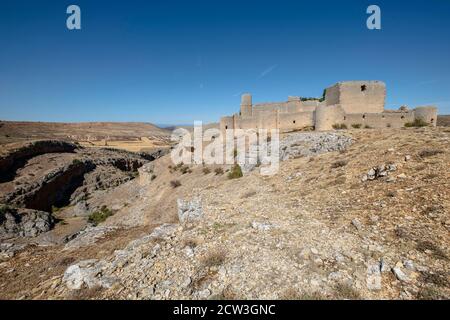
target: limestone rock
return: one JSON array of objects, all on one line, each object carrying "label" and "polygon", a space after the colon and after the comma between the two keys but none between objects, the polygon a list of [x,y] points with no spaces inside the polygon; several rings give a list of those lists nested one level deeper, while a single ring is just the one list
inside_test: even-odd
[{"label": "limestone rock", "polygon": [[51,214],[47,212],[29,209],[5,208],[0,216],[0,238],[17,237],[35,237],[41,233],[49,231],[54,226],[55,222]]},{"label": "limestone rock", "polygon": [[201,200],[199,198],[195,198],[191,200],[186,200],[179,199],[177,200],[178,208],[178,213],[179,221],[182,223],[186,223],[193,222],[199,220],[203,218],[203,212],[201,204]]}]

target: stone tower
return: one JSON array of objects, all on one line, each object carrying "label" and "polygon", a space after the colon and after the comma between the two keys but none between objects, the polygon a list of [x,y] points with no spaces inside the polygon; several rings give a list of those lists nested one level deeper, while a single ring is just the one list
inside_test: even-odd
[{"label": "stone tower", "polygon": [[243,117],[251,117],[252,115],[252,98],[251,94],[247,93],[246,93],[241,96],[241,98],[240,115]]}]

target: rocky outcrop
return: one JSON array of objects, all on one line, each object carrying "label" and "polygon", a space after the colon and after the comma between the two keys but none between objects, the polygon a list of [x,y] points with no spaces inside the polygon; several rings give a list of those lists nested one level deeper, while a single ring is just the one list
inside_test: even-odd
[{"label": "rocky outcrop", "polygon": [[163,149],[158,149],[154,151],[143,152],[139,153],[140,156],[149,161],[153,161],[169,153],[171,149],[169,148],[161,148]]},{"label": "rocky outcrop", "polygon": [[[79,202],[85,200],[96,192],[110,189],[118,186],[132,179],[138,175],[137,169],[149,161],[140,155],[126,151],[111,149],[86,149],[80,148],[75,150],[76,145],[57,141],[43,141],[32,144],[36,150],[27,153],[27,157],[23,152],[18,162],[24,162],[17,165],[16,160],[12,155],[20,152],[9,153],[17,167],[21,167],[14,175],[13,180],[5,182],[0,189],[0,202],[26,208],[51,212],[54,207],[59,208],[71,205],[75,205]],[[72,154],[64,153],[38,154],[51,151],[56,152],[63,150],[68,151],[73,150]],[[47,145],[63,147],[50,149]],[[47,146],[37,150],[37,146]],[[18,150],[25,150],[24,147]]]},{"label": "rocky outcrop", "polygon": [[68,142],[53,140],[47,140],[45,141],[37,141],[26,144],[16,149],[12,150],[0,157],[0,182],[9,181],[13,179],[18,168],[22,167],[28,159],[46,153],[56,153],[73,152],[77,149],[77,145]]},{"label": "rocky outcrop", "polygon": [[187,223],[196,221],[202,218],[203,216],[203,212],[201,204],[201,200],[199,198],[195,198],[191,200],[187,200],[179,199],[177,200],[178,210],[178,217],[180,222],[183,223]]},{"label": "rocky outcrop", "polygon": [[36,210],[24,209],[18,209],[6,207],[2,207],[0,214],[0,238],[27,237],[34,237],[42,233],[50,230],[54,225],[55,221],[50,213]]},{"label": "rocky outcrop", "polygon": [[13,192],[7,195],[6,202],[31,209],[46,211],[51,211],[53,206],[58,207],[62,207],[68,203],[71,195],[83,182],[84,174],[96,168],[94,164],[91,160],[84,160],[82,161],[75,161],[63,167],[58,168],[31,184],[22,185]]},{"label": "rocky outcrop", "polygon": [[288,135],[280,141],[280,159],[284,160],[301,157],[302,156],[311,156],[327,152],[340,151],[344,150],[352,144],[353,140],[349,137],[345,135],[331,132],[325,133],[301,133],[295,133]]}]

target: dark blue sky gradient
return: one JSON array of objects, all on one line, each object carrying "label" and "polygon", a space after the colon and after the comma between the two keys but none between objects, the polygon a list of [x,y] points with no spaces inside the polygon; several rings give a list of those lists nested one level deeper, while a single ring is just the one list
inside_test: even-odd
[{"label": "dark blue sky gradient", "polygon": [[[338,81],[375,79],[385,81],[388,89],[387,108],[398,108],[402,103],[411,106],[433,103],[438,105],[441,114],[450,114],[450,0],[412,1],[231,1],[162,1],[42,0],[38,1],[0,0],[0,120],[78,121],[145,121],[157,123],[189,123],[194,120],[217,121],[220,116],[238,111],[241,92],[252,92],[254,101],[284,101],[288,95],[320,96],[324,88]],[[80,5],[82,13],[82,31],[69,31],[66,27],[66,7],[71,4]],[[380,5],[382,12],[382,31],[373,31],[366,29],[366,7],[371,4]]]}]

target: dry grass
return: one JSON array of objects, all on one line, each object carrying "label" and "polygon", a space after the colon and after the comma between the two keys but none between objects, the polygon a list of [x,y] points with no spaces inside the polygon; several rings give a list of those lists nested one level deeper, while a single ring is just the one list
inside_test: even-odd
[{"label": "dry grass", "polygon": [[447,260],[448,258],[444,251],[439,247],[430,241],[418,241],[416,245],[416,249],[422,252],[429,251],[431,251],[434,257],[438,259]]},{"label": "dry grass", "polygon": [[192,248],[198,247],[199,241],[197,238],[189,237],[183,239],[183,245],[184,247],[188,246]]},{"label": "dry grass", "polygon": [[442,150],[432,149],[426,149],[428,150],[424,150],[418,153],[419,157],[424,158],[434,156],[438,154],[442,154],[443,152]]},{"label": "dry grass", "polygon": [[332,162],[331,168],[337,168],[345,166],[349,163],[348,162],[347,160],[339,160],[337,161],[333,163]]},{"label": "dry grass", "polygon": [[426,286],[426,287],[421,288],[417,294],[416,298],[419,300],[447,300],[450,298],[436,288],[430,286]]},{"label": "dry grass", "polygon": [[305,292],[300,292],[297,290],[293,288],[289,288],[283,292],[280,296],[279,298],[282,300],[325,300],[326,298],[325,296],[318,292],[307,293]]},{"label": "dry grass", "polygon": [[71,293],[69,297],[69,300],[96,300],[101,298],[101,295],[103,290],[99,285],[98,287],[88,288],[85,287],[79,290],[75,290],[71,291]]},{"label": "dry grass", "polygon": [[210,250],[201,260],[202,265],[206,267],[220,266],[221,265],[225,262],[226,258],[226,252],[224,249],[220,248],[215,248],[217,249]]},{"label": "dry grass", "polygon": [[336,299],[341,300],[346,299],[353,300],[357,300],[361,299],[361,297],[358,292],[348,285],[347,284],[339,283],[334,288],[334,295]]}]

